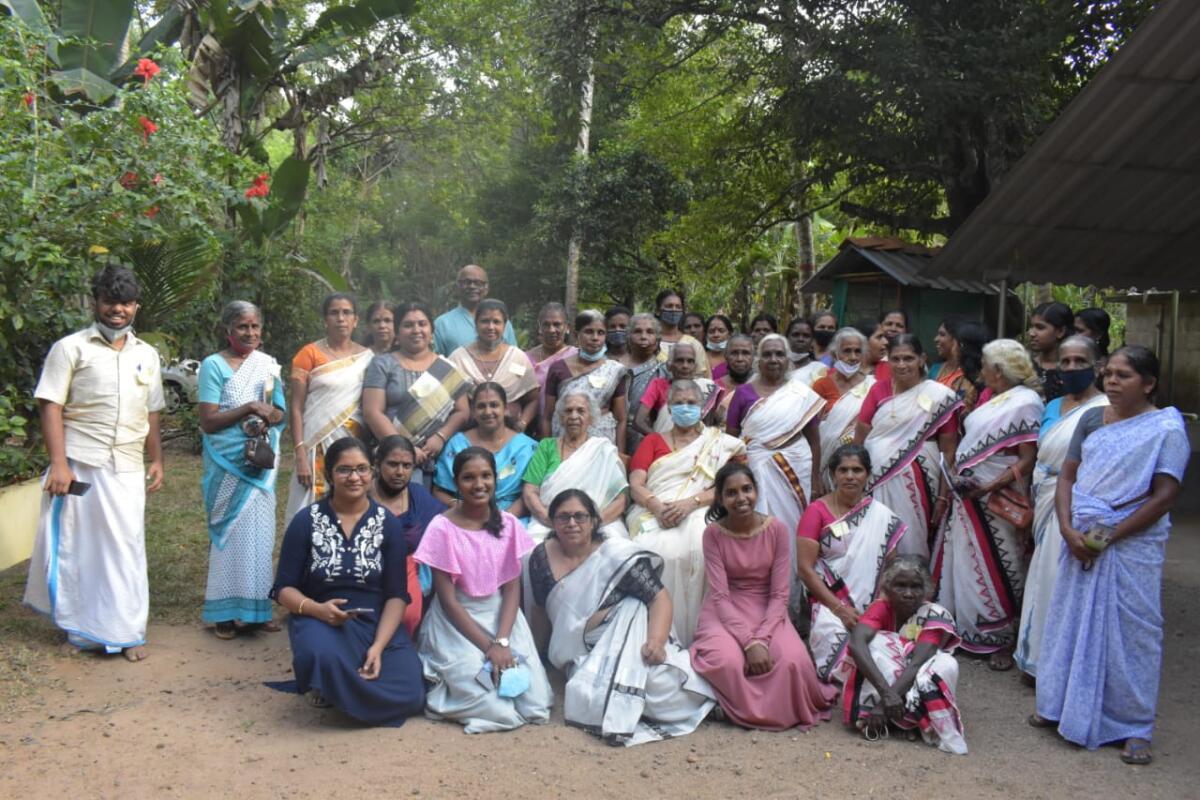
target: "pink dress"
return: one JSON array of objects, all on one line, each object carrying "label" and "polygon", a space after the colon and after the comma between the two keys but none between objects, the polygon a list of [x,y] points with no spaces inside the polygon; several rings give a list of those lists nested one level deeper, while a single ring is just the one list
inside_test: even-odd
[{"label": "pink dress", "polygon": [[[789,620],[786,607],[791,584],[790,531],[773,517],[755,537],[747,539],[732,538],[717,524],[710,524],[704,532],[703,546],[708,586],[691,651],[693,668],[711,684],[726,715],[739,726],[781,731],[796,726],[806,728],[830,718],[830,710],[837,697],[837,687],[825,685],[819,680],[809,652]],[[744,649],[754,640],[767,645],[774,667],[764,675],[746,675]]]}]

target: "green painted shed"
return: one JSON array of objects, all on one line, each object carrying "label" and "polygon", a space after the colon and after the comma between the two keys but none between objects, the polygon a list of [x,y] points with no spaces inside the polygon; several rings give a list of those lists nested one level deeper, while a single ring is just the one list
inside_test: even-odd
[{"label": "green painted shed", "polygon": [[928,351],[932,351],[934,336],[941,321],[949,315],[979,319],[991,330],[995,331],[999,286],[981,281],[937,278],[923,274],[939,250],[886,237],[855,237],[845,239],[840,245],[838,254],[819,269],[802,287],[803,292],[829,294],[840,325],[849,325],[866,318],[877,319],[887,310],[902,308],[909,312],[911,331],[917,333]]}]

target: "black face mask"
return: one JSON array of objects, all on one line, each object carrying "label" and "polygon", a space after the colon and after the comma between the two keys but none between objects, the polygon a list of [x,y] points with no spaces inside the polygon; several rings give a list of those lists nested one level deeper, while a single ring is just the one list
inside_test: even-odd
[{"label": "black face mask", "polygon": [[628,330],[614,330],[607,333],[606,338],[607,345],[611,348],[624,348],[628,342]]},{"label": "black face mask", "polygon": [[820,330],[813,330],[813,337],[814,341],[820,348],[824,349],[828,347],[832,341],[835,335],[836,331]]},{"label": "black face mask", "polygon": [[1094,368],[1088,367],[1089,368],[1065,371],[1058,371],[1060,376],[1064,390],[1070,394],[1079,394],[1095,383],[1096,377]]},{"label": "black face mask", "polygon": [[671,327],[677,327],[682,322],[684,314],[683,310],[664,310],[659,313],[659,318],[662,323]]}]

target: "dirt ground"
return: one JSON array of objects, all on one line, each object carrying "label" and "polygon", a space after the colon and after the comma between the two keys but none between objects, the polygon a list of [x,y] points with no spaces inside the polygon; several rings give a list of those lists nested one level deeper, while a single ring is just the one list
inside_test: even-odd
[{"label": "dirt ground", "polygon": [[11,718],[0,723],[0,797],[170,797],[309,798],[384,796],[469,797],[900,797],[1045,798],[1080,797],[1175,798],[1200,796],[1200,741],[1188,732],[1200,709],[1200,679],[1192,668],[1200,654],[1200,516],[1178,520],[1166,571],[1166,657],[1153,767],[1121,765],[1113,747],[1091,754],[1024,723],[1034,698],[1013,673],[993,674],[981,662],[964,660],[958,694],[971,754],[958,758],[900,738],[869,744],[834,721],[807,732],[761,733],[710,722],[686,738],[628,749],[613,748],[555,718],[552,724],[504,734],[466,736],[457,725],[415,719],[398,729],[363,729],[335,712],[312,710],[298,697],[267,689],[262,681],[288,678],[290,661],[285,632],[221,642],[200,625],[150,627],[151,659],[132,665],[117,657],[49,658],[52,679]]}]

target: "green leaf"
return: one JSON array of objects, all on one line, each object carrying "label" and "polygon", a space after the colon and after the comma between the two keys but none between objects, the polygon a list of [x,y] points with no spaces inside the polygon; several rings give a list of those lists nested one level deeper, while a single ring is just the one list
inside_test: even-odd
[{"label": "green leaf", "polygon": [[309,275],[326,285],[330,291],[339,292],[348,291],[350,287],[344,277],[335,270],[325,265],[314,265],[306,264],[293,267],[298,271]]},{"label": "green leaf", "polygon": [[73,40],[61,43],[58,48],[59,65],[67,72],[79,69],[106,76],[111,73],[125,44],[134,6],[133,0],[64,0],[61,4],[60,37]]},{"label": "green leaf", "polygon": [[65,95],[82,95],[92,102],[99,104],[106,102],[117,93],[118,87],[99,75],[87,69],[77,68],[68,70],[55,71],[50,75],[53,81]]},{"label": "green leaf", "polygon": [[414,4],[414,0],[363,0],[357,4],[339,6],[327,10],[319,16],[316,22],[297,40],[296,45],[304,45],[332,31],[337,31],[344,35],[354,35],[371,29],[381,21],[399,15],[408,15]]},{"label": "green leaf", "polygon": [[306,195],[311,169],[311,163],[290,155],[275,171],[271,181],[270,204],[263,218],[263,231],[267,237],[274,236],[288,224],[301,209]]},{"label": "green leaf", "polygon": [[145,33],[131,52],[123,65],[114,70],[109,77],[115,84],[129,79],[140,58],[147,57],[161,45],[171,45],[177,40],[183,28],[184,16],[177,5],[171,3],[161,18]]},{"label": "green leaf", "polygon": [[34,0],[0,0],[0,5],[8,9],[11,15],[18,18],[31,30],[43,36],[50,37],[52,32],[38,3]]}]

